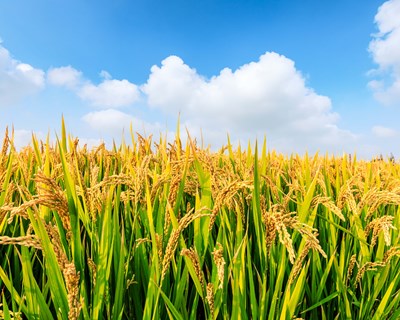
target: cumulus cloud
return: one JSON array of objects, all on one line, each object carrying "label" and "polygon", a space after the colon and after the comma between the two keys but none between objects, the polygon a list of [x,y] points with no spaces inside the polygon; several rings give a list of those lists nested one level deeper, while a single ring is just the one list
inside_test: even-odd
[{"label": "cumulus cloud", "polygon": [[400,18],[400,0],[391,0],[381,4],[375,17],[375,22],[379,31],[373,37],[369,45],[369,50],[372,55],[374,61],[378,66],[378,70],[375,70],[374,74],[381,76],[381,80],[374,80],[369,83],[369,87],[373,90],[375,98],[382,103],[386,105],[400,105]]},{"label": "cumulus cloud", "polygon": [[49,83],[56,86],[61,86],[73,91],[80,99],[87,102],[92,106],[106,109],[111,108],[116,108],[130,106],[138,100],[140,96],[140,92],[138,86],[124,79],[122,80],[111,79],[111,75],[106,71],[102,70],[99,75],[103,79],[101,83],[97,85],[83,78],[82,73],[70,66],[63,66],[65,67],[54,68],[50,69],[47,74],[47,78]]},{"label": "cumulus cloud", "polygon": [[123,131],[129,131],[131,125],[134,132],[138,132],[151,134],[160,133],[164,131],[162,127],[157,123],[149,123],[145,121],[135,117],[129,114],[113,109],[108,109],[99,111],[91,112],[83,116],[82,120],[89,125],[89,127],[100,132],[114,134],[118,136]]},{"label": "cumulus cloud", "polygon": [[8,50],[6,50],[0,43],[0,107],[5,107],[10,106],[16,103],[26,96],[37,93],[39,91],[45,86],[44,73],[42,70],[34,68],[30,65],[16,60],[12,58]]},{"label": "cumulus cloud", "polygon": [[64,66],[66,67],[53,68],[49,70],[47,74],[47,78],[48,82],[52,85],[59,86],[64,86],[70,89],[78,88],[76,87],[81,83],[82,79],[82,73],[79,71],[75,69],[70,66]]},{"label": "cumulus cloud", "polygon": [[85,115],[82,119],[92,128],[98,130],[106,130],[104,131],[110,130],[114,131],[115,130],[120,130],[124,129],[129,128],[130,124],[133,119],[133,117],[127,114],[117,110],[113,109],[109,109],[100,111],[92,112]]},{"label": "cumulus cloud", "polygon": [[372,128],[372,132],[374,135],[375,136],[379,138],[389,138],[394,137],[398,134],[397,131],[391,128],[386,127],[382,126],[375,126]]},{"label": "cumulus cloud", "polygon": [[180,111],[184,122],[193,129],[201,127],[211,135],[215,135],[211,131],[221,132],[224,138],[227,132],[246,138],[253,138],[257,134],[261,136],[266,133],[269,138],[277,144],[281,141],[291,148],[300,142],[302,146],[314,146],[323,144],[338,145],[343,144],[343,139],[347,141],[357,139],[352,133],[338,128],[337,123],[339,116],[331,110],[331,102],[329,98],[318,94],[306,85],[304,78],[296,68],[293,61],[277,53],[269,52],[260,57],[259,61],[246,64],[234,71],[228,68],[223,69],[219,74],[208,79],[198,74],[196,70],[187,66],[178,56],[171,56],[164,60],[160,66],[153,66],[147,83],[143,85],[141,89],[147,95],[149,106],[163,111],[170,114],[176,114]]},{"label": "cumulus cloud", "polygon": [[140,93],[138,87],[134,84],[126,80],[112,80],[106,79],[98,85],[95,85],[91,83],[84,84],[80,89],[78,93],[79,97],[85,101],[88,101],[92,106],[106,108],[114,108],[123,107],[131,105],[139,99]]}]

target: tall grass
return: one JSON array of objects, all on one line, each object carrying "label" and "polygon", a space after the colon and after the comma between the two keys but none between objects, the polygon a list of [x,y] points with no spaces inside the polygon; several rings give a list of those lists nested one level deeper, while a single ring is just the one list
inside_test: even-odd
[{"label": "tall grass", "polygon": [[132,141],[107,150],[104,145],[90,151],[78,146],[78,140],[68,136],[63,122],[60,139],[55,144],[39,141],[33,136],[31,145],[17,152],[13,146],[12,134],[6,133],[0,157],[0,318],[57,319],[393,319],[400,319],[399,237],[400,165],[389,161],[365,162],[345,157],[284,155],[267,150],[265,141],[261,148],[234,149],[230,144],[216,152],[200,148],[191,139],[184,147],[178,134],[173,144],[132,134]]}]

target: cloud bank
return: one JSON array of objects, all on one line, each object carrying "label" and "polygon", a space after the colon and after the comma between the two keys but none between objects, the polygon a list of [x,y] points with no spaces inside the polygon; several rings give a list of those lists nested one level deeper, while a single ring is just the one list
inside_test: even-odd
[{"label": "cloud bank", "polygon": [[296,146],[302,146],[314,150],[323,144],[332,147],[340,148],[343,141],[356,140],[355,136],[350,132],[342,130],[336,126],[340,116],[331,110],[331,101],[328,97],[317,94],[312,88],[308,87],[304,78],[296,68],[293,61],[283,56],[273,52],[268,52],[260,57],[258,61],[246,64],[234,71],[228,68],[223,69],[219,74],[208,79],[198,74],[196,70],[188,66],[178,56],[171,56],[162,61],[161,66],[153,66],[147,82],[141,88],[147,97],[148,105],[165,113],[174,115],[180,112],[182,118],[194,132],[201,128],[211,136],[215,137],[220,136],[224,142],[227,132],[238,137],[254,139],[257,135],[261,138],[265,133],[276,148],[280,144],[280,149],[291,150]]},{"label": "cloud bank", "polygon": [[378,65],[378,69],[371,73],[378,76],[378,78],[369,82],[369,86],[374,93],[374,97],[381,103],[385,105],[393,105],[400,106],[400,17],[400,0],[391,0],[381,4],[375,17],[375,23],[379,32],[375,34],[369,45],[369,50],[372,55],[374,62]]}]

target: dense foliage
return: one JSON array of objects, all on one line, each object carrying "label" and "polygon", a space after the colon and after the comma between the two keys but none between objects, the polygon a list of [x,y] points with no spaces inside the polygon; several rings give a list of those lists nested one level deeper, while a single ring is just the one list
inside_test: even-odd
[{"label": "dense foliage", "polygon": [[123,143],[109,151],[102,145],[91,151],[79,146],[77,140],[66,136],[64,124],[60,140],[55,145],[32,138],[32,145],[16,152],[7,133],[0,157],[0,318],[59,319],[294,319],[400,319],[399,244],[400,165],[392,161],[362,161],[348,157],[283,155],[267,150],[265,142],[260,148],[233,149],[230,143],[216,153],[198,146],[190,138],[184,147],[178,134],[172,144],[161,138],[156,144],[151,139],[132,134],[132,143]]}]

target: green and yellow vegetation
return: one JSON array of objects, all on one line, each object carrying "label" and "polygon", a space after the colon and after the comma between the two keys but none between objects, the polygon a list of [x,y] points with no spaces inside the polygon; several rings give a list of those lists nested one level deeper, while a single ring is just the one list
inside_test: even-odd
[{"label": "green and yellow vegetation", "polygon": [[161,138],[156,142],[133,133],[130,144],[124,142],[108,151],[103,145],[91,151],[79,146],[77,140],[67,135],[63,124],[60,138],[53,144],[39,141],[33,136],[31,145],[17,152],[12,145],[12,134],[6,134],[0,157],[0,318],[9,319],[340,319],[400,319],[400,240],[400,165],[391,161],[363,161],[346,157],[283,155],[267,150],[265,141],[259,147],[233,148],[230,143],[218,152],[198,147],[190,137],[184,146],[178,134],[172,144]]}]

